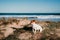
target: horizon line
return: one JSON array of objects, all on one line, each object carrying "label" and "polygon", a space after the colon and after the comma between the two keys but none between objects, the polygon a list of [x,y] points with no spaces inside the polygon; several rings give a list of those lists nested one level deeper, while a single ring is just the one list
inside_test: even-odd
[{"label": "horizon line", "polygon": [[0,15],[60,15],[60,13],[0,13]]}]

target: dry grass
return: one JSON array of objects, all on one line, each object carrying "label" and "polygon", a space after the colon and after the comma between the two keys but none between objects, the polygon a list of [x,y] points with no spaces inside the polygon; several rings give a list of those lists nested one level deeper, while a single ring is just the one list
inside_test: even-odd
[{"label": "dry grass", "polygon": [[[24,28],[21,28],[21,29],[16,29],[16,30],[13,35],[8,36],[7,38],[1,40],[60,40],[60,22],[51,22],[51,21],[37,21],[38,24],[41,25],[42,27],[45,28],[45,30],[43,30],[42,34],[38,33],[37,34],[34,34],[32,33],[32,29],[30,30],[29,29],[26,30]],[[0,26],[2,25],[7,25],[8,24],[8,22],[11,22],[12,21],[12,19],[9,20],[7,21],[4,19],[3,21],[0,20],[1,23],[0,23]],[[23,20],[24,22],[27,22],[26,25],[23,26],[29,28],[29,25],[28,24],[29,24],[30,20],[27,20],[24,18]],[[2,36],[4,34],[0,35],[0,40],[3,36]],[[0,31],[0,34],[1,34],[1,31]],[[16,20],[16,19],[15,19]],[[25,19],[25,20],[24,20]],[[22,21],[22,20],[21,20]],[[1,27],[0,27],[1,28]]]}]

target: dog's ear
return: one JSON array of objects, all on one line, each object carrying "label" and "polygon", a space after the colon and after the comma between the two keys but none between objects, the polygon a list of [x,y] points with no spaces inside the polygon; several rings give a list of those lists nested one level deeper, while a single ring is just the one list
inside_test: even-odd
[{"label": "dog's ear", "polygon": [[31,24],[33,22],[36,22],[36,20],[31,20]]}]

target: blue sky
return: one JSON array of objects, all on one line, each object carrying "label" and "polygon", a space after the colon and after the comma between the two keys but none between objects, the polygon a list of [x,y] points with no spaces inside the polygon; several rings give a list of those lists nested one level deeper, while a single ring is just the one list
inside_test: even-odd
[{"label": "blue sky", "polygon": [[0,13],[60,13],[60,0],[0,0]]}]

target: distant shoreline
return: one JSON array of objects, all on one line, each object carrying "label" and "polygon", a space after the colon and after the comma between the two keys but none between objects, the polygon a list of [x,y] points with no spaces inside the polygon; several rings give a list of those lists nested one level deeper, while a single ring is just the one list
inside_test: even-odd
[{"label": "distant shoreline", "polygon": [[24,19],[25,18],[29,20],[33,20],[42,21],[47,21],[56,22],[60,22],[60,18],[52,18],[44,19],[33,17],[0,17],[0,20],[3,18],[7,19],[6,20],[10,18],[20,19]]}]

